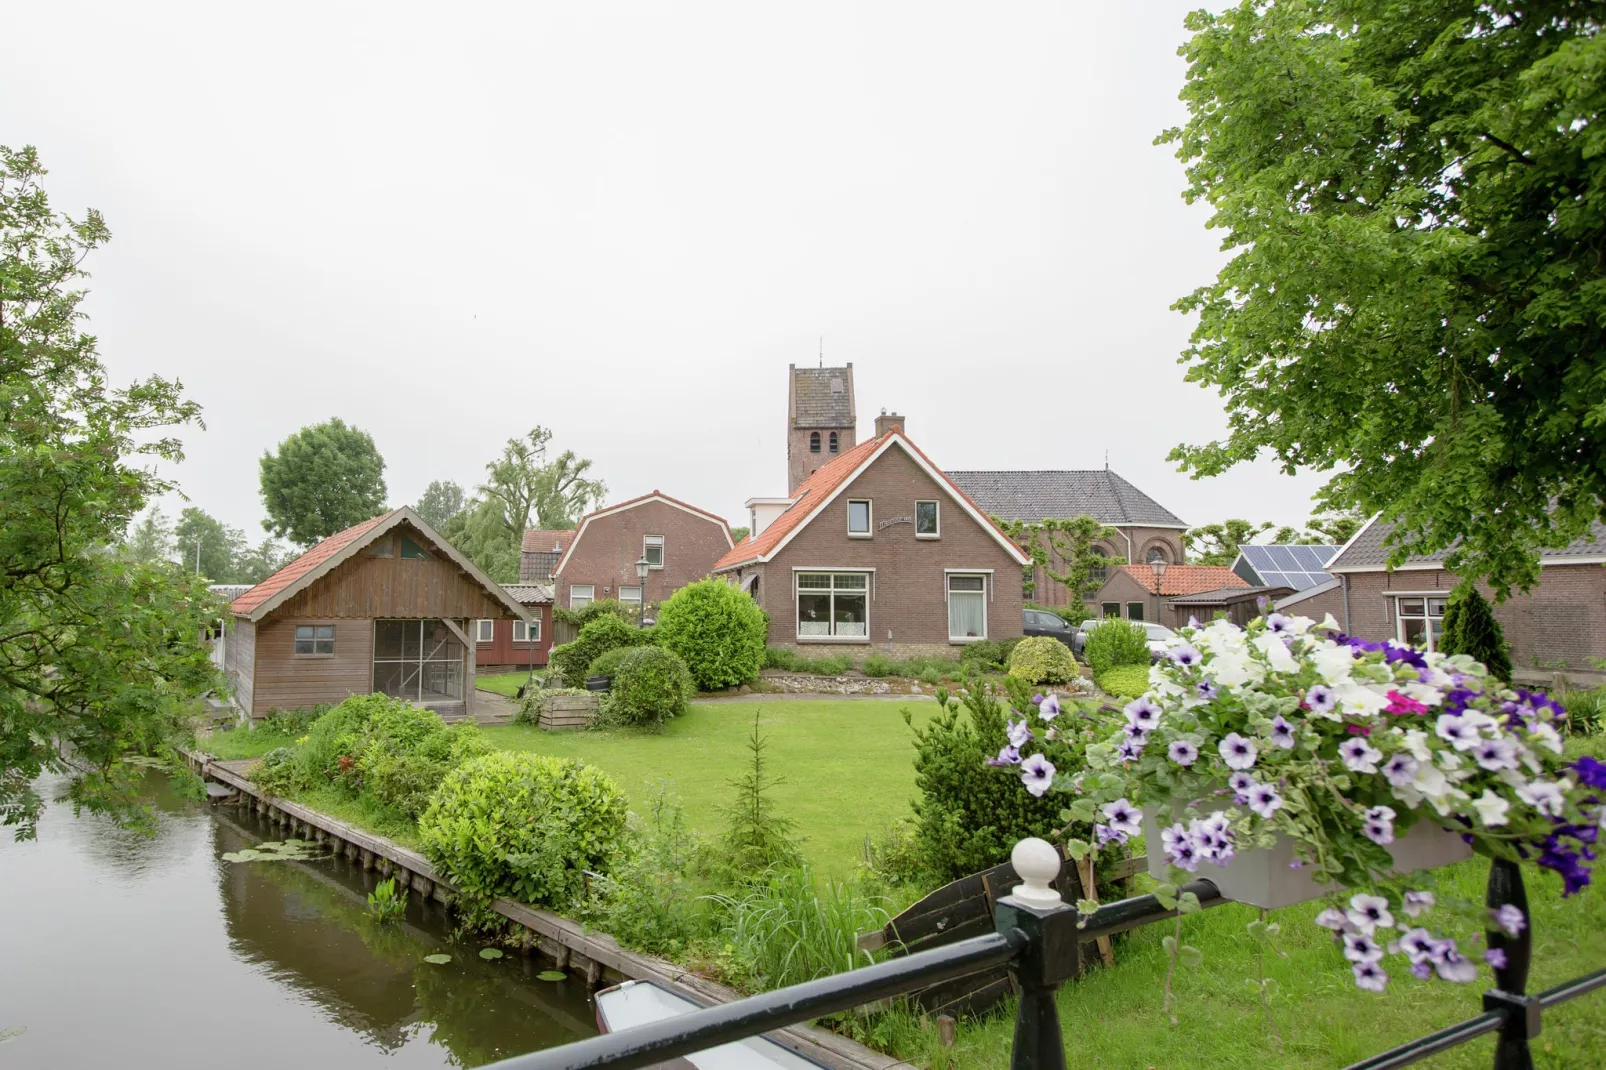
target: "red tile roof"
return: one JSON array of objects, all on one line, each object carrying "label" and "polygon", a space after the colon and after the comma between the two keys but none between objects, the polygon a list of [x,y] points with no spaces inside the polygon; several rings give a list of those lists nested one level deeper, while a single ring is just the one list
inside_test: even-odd
[{"label": "red tile roof", "polygon": [[[1180,564],[1170,564],[1165,571],[1161,595],[1187,595],[1230,588],[1251,586],[1243,578],[1234,573],[1230,567]],[[1126,564],[1119,567],[1152,594],[1156,593],[1154,571],[1148,564]]]},{"label": "red tile roof", "polygon": [[551,530],[529,529],[524,534],[521,546],[521,552],[550,552],[555,549],[560,552],[566,548],[575,536],[575,530]]},{"label": "red tile roof", "polygon": [[360,540],[370,531],[391,517],[396,511],[392,510],[325,538],[277,571],[232,601],[231,608],[235,614],[247,615],[346,547]]}]

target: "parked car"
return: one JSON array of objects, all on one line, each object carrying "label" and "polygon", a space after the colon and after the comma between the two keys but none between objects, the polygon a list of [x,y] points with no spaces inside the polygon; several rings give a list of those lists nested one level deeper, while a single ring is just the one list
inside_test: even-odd
[{"label": "parked car", "polygon": [[1023,632],[1024,636],[1048,636],[1056,639],[1075,650],[1074,642],[1078,630],[1056,614],[1046,611],[1026,609],[1024,613]]},{"label": "parked car", "polygon": [[[1177,634],[1166,626],[1154,623],[1134,621],[1145,629],[1151,658],[1156,660],[1163,655],[1170,645],[1178,639]],[[1083,654],[1088,633],[1108,620],[1125,618],[1091,618],[1086,620],[1077,628],[1072,647],[1076,654]]]}]

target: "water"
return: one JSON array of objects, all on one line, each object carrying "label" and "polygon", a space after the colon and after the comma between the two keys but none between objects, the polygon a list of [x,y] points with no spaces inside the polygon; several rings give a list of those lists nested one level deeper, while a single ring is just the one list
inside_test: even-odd
[{"label": "water", "polygon": [[[548,965],[513,954],[489,963],[478,958],[479,943],[449,943],[449,920],[439,906],[411,895],[404,923],[383,928],[366,915],[366,894],[378,879],[346,861],[225,863],[220,855],[282,836],[238,807],[211,807],[178,799],[154,773],[149,797],[162,818],[154,838],[122,831],[95,817],[74,818],[68,805],[50,807],[34,842],[16,843],[0,829],[0,1029],[21,1026],[26,1031],[0,1043],[0,1070],[63,1070],[103,1066],[142,1070],[265,1068],[299,1070],[473,1066],[595,1034],[594,1013],[582,979],[553,983],[534,979]],[[440,952],[454,956],[449,965],[426,964],[422,958]]]}]

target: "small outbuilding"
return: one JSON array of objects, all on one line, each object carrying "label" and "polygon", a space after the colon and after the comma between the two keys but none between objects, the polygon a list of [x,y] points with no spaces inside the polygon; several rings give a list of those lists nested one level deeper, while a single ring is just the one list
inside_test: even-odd
[{"label": "small outbuilding", "polygon": [[472,712],[477,645],[469,633],[472,621],[531,621],[530,611],[441,537],[411,509],[403,506],[328,537],[231,602],[233,632],[225,646],[224,666],[233,683],[235,702],[256,719],[275,709],[297,709],[338,702],[354,694],[382,693],[437,710],[444,718],[464,717]]}]

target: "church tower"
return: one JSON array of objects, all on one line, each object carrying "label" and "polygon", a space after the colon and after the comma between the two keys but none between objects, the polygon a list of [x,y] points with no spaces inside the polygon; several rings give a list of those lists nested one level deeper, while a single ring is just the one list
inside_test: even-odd
[{"label": "church tower", "polygon": [[843,367],[800,368],[794,364],[789,366],[787,449],[789,494],[817,470],[856,445],[856,413],[852,362]]}]

